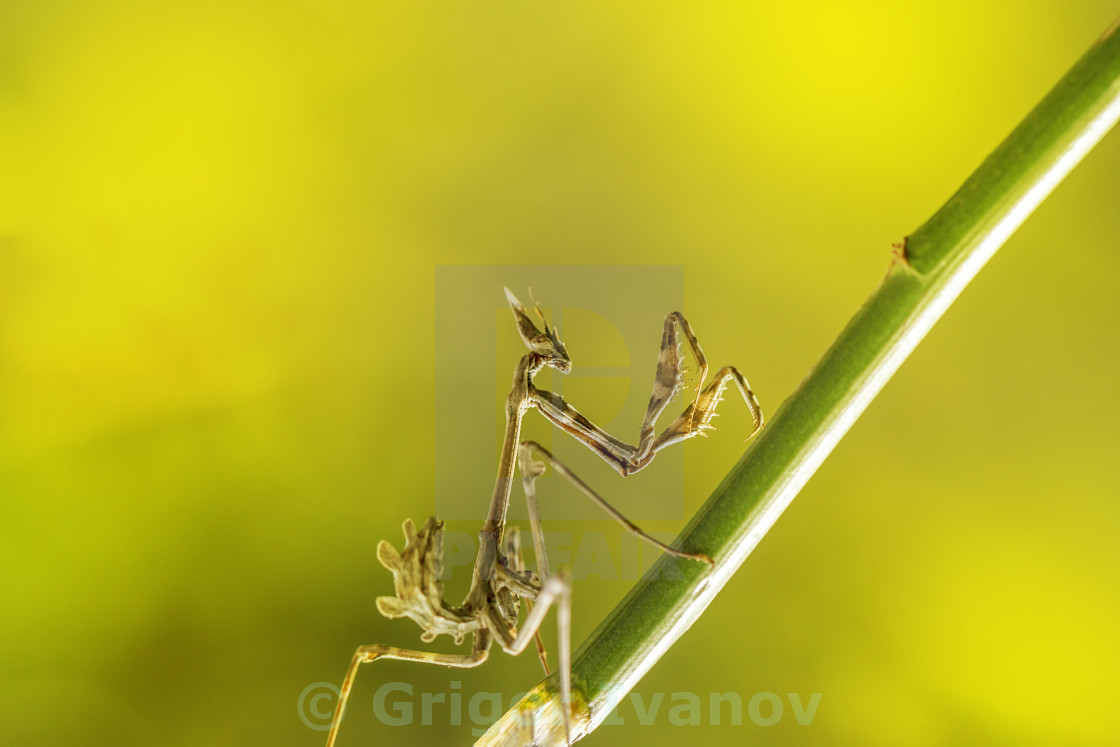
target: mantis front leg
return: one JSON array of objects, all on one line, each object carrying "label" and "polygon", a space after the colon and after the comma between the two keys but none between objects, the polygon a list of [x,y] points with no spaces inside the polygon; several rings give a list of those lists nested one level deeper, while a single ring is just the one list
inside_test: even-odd
[{"label": "mantis front leg", "polygon": [[[674,311],[665,318],[653,387],[636,447],[611,435],[586,418],[558,394],[530,387],[528,400],[546,418],[581,441],[625,477],[648,464],[661,449],[694,436],[708,428],[727,384],[733,381],[746,403],[755,427],[748,440],[763,427],[763,414],[745,376],[730,366],[722,367],[705,390],[702,383],[708,374],[708,362],[691,327],[680,311]],[[660,435],[656,435],[656,423],[675,394],[680,391],[684,373],[679,349],[678,326],[696,359],[700,375],[696,398]]]},{"label": "mantis front leg", "polygon": [[[757,400],[747,381],[738,370],[730,366],[722,368],[707,387],[703,387],[707,372],[706,359],[688,322],[678,311],[666,316],[657,370],[649,404],[641,426],[638,446],[634,446],[619,439],[594,424],[557,394],[530,386],[528,394],[530,404],[538,409],[544,417],[588,446],[624,476],[639,470],[651,461],[661,448],[690,438],[709,428],[725,387],[733,382],[746,402],[755,426],[748,439],[754,436],[763,426],[763,416]],[[678,325],[696,360],[700,376],[695,399],[670,426],[656,435],[656,422],[673,397],[682,386],[684,370],[679,351],[677,331]]]},{"label": "mantis front leg", "polygon": [[657,369],[649,403],[639,433],[639,443],[636,447],[613,436],[594,424],[556,394],[531,387],[528,393],[530,401],[547,419],[585,443],[624,475],[636,470],[634,465],[648,456],[654,444],[656,421],[681,386],[685,372],[679,352],[677,326],[681,328],[698,365],[701,386],[706,375],[707,367],[706,359],[688,322],[679,312],[672,312],[665,317]]},{"label": "mantis front leg", "polygon": [[635,464],[645,459],[650,453],[654,445],[655,425],[659,416],[682,385],[685,371],[680,357],[677,330],[679,326],[695,358],[699,374],[696,395],[698,400],[707,372],[707,362],[696,337],[684,316],[679,312],[671,312],[665,319],[657,369],[650,399],[640,432],[640,442],[630,461]]}]

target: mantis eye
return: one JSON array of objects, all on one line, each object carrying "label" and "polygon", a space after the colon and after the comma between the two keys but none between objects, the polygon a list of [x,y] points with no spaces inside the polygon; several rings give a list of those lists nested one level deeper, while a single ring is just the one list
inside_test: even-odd
[{"label": "mantis eye", "polygon": [[556,352],[555,347],[550,337],[546,335],[539,335],[533,339],[531,345],[534,352],[548,355]]}]

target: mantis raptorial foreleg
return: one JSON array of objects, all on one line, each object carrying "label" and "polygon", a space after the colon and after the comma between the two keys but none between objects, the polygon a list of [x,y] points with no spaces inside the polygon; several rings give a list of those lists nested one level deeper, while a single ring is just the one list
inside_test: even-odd
[{"label": "mantis raptorial foreleg", "polygon": [[707,362],[696,337],[687,321],[680,312],[670,312],[664,321],[663,334],[655,380],[650,399],[640,432],[639,444],[630,460],[635,465],[645,459],[654,445],[655,427],[657,419],[673,397],[681,388],[685,371],[680,357],[677,327],[681,329],[696,361],[699,374],[695,399],[699,398],[707,370]]},{"label": "mantis raptorial foreleg", "polygon": [[[661,448],[694,436],[709,427],[724,388],[729,381],[735,382],[747,405],[755,427],[748,439],[757,433],[763,424],[761,409],[745,378],[734,367],[725,367],[718,372],[713,382],[704,388],[707,371],[707,361],[695,335],[685,317],[677,311],[666,315],[656,374],[648,407],[641,426],[638,447],[617,438],[593,423],[557,394],[529,385],[528,399],[544,417],[588,446],[624,476],[636,472],[649,463]],[[678,326],[696,361],[699,374],[695,399],[667,429],[656,435],[656,422],[673,397],[681,388],[685,371],[679,351]]]},{"label": "mantis raptorial foreleg", "polygon": [[[632,474],[647,465],[662,448],[697,435],[710,426],[723,391],[727,384],[733,380],[743,397],[752,417],[754,427],[748,439],[756,434],[763,426],[763,417],[756,398],[745,378],[734,367],[723,367],[711,382],[671,425],[654,438],[644,456],[639,457],[637,448],[618,439],[593,423],[557,394],[533,387],[529,393],[530,401],[544,417],[585,444],[624,476]],[[664,409],[665,404],[659,404],[655,417]]]},{"label": "mantis raptorial foreleg", "polygon": [[748,435],[747,440],[756,435],[763,425],[763,416],[759,405],[745,378],[738,370],[730,366],[719,369],[712,381],[701,393],[695,402],[687,407],[681,415],[656,438],[648,455],[636,464],[634,469],[641,469],[660,449],[687,439],[712,428],[710,421],[717,415],[716,410],[727,384],[734,383],[746,403],[754,424],[752,432]]}]

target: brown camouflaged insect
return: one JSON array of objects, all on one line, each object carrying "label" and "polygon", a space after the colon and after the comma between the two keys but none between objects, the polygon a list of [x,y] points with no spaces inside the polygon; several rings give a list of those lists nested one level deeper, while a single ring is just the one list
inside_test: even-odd
[{"label": "brown camouflaged insect", "polygon": [[[327,747],[333,747],[358,666],[382,658],[421,662],[459,668],[474,668],[486,660],[494,640],[506,652],[516,656],[534,640],[547,676],[549,671],[538,629],[553,602],[558,604],[559,662],[562,707],[567,744],[571,744],[570,576],[564,571],[550,573],[535,493],[534,481],[550,466],[632,533],[674,556],[712,564],[709,556],[672,549],[640,530],[536,442],[519,440],[522,419],[530,407],[592,449],[624,476],[642,469],[665,447],[708,430],[725,387],[733,382],[744,397],[754,423],[753,437],[764,424],[760,407],[745,378],[734,367],[723,367],[705,389],[707,362],[687,320],[678,312],[669,313],[665,320],[655,382],[636,448],[596,426],[555,393],[536,388],[532,379],[545,365],[568,374],[572,363],[555,330],[550,328],[538,303],[535,309],[544,329],[539,329],[520,302],[507,288],[505,293],[528,352],[516,366],[513,386],[505,402],[506,428],[489,512],[480,534],[480,544],[469,594],[459,607],[445,602],[441,583],[443,524],[432,516],[418,532],[411,520],[404,521],[405,545],[400,554],[384,539],[377,547],[379,561],[393,573],[396,596],[377,598],[378,610],[388,618],[411,617],[422,629],[421,639],[427,643],[446,633],[459,645],[468,634],[474,637],[470,654],[438,654],[375,644],[358,647],[345,676],[327,740]],[[517,528],[504,532],[515,466],[520,468],[538,568],[536,573],[525,570]],[[671,425],[656,435],[655,423],[672,398],[682,389],[684,370],[679,349],[678,326],[696,361],[700,377],[694,400]],[[521,598],[531,603],[523,624],[518,628]]]}]

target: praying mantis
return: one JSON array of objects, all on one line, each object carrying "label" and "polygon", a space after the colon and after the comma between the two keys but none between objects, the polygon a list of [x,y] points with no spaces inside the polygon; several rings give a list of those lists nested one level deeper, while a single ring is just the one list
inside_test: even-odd
[{"label": "praying mantis", "polygon": [[[453,606],[444,601],[441,579],[443,523],[432,516],[418,531],[411,519],[404,522],[405,545],[401,553],[383,539],[377,547],[378,559],[394,576],[395,596],[377,598],[378,610],[388,618],[409,617],[422,628],[421,640],[427,643],[448,634],[459,646],[469,634],[473,639],[470,653],[456,654],[433,653],[377,644],[360,646],[353,656],[342,684],[327,739],[327,747],[334,747],[349,694],[360,665],[384,658],[472,669],[486,661],[495,641],[507,654],[518,655],[534,642],[546,674],[550,672],[538,630],[552,605],[558,606],[559,674],[566,745],[571,745],[572,694],[570,637],[571,581],[568,571],[550,572],[534,483],[550,466],[628,531],[674,557],[713,565],[710,556],[671,548],[641,530],[537,442],[520,440],[522,420],[531,408],[591,449],[624,477],[645,468],[663,448],[706,432],[727,385],[735,385],[745,401],[754,425],[748,441],[763,427],[763,413],[746,379],[731,365],[720,369],[706,388],[707,362],[689,323],[679,311],[665,317],[655,380],[636,446],[625,442],[600,429],[557,394],[536,387],[533,377],[546,366],[564,374],[571,371],[571,359],[555,328],[550,327],[539,304],[534,304],[541,328],[507,287],[505,294],[522,339],[529,351],[518,362],[505,404],[506,425],[490,507],[480,533],[480,543],[469,592],[461,605]],[[537,564],[536,573],[525,569],[518,529],[505,530],[515,470],[520,472]],[[655,423],[673,398],[683,390],[685,370],[680,352],[680,334],[691,352],[700,375],[693,400],[671,424],[658,434]],[[519,629],[521,599],[527,600],[528,611]]]}]

